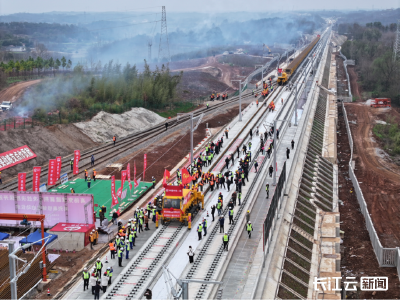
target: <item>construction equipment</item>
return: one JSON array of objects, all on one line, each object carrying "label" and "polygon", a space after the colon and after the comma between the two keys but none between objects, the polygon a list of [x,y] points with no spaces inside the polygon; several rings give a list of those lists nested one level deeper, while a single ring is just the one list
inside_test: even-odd
[{"label": "construction equipment", "polygon": [[181,186],[166,186],[165,195],[162,200],[161,223],[162,224],[169,221],[176,220],[181,222],[188,226],[189,223],[191,223],[193,217],[197,214],[200,209],[204,209],[204,195],[200,192],[185,189]]},{"label": "construction equipment", "polygon": [[268,56],[269,56],[273,55],[271,54],[272,52],[270,48],[265,44],[263,44],[263,57],[264,55],[264,48],[267,48],[268,50]]},{"label": "construction equipment", "polygon": [[387,98],[375,98],[371,104],[370,106],[375,108],[382,107],[391,107],[391,99]]},{"label": "construction equipment", "polygon": [[277,81],[278,85],[284,85],[289,81],[290,77],[296,70],[300,64],[308,54],[309,54],[320,39],[320,35],[318,35],[296,58],[288,65],[284,71],[279,74],[278,75],[278,79]]}]

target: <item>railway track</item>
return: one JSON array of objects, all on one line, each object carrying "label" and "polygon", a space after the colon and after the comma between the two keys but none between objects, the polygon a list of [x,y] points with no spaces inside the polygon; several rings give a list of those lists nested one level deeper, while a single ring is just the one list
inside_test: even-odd
[{"label": "railway track", "polygon": [[[103,145],[85,150],[81,153],[81,157],[79,169],[81,170],[77,176],[82,175],[85,169],[91,168],[90,159],[92,153],[96,158],[96,164],[105,163],[115,156],[115,153],[120,154],[153,138],[165,132],[165,124],[160,124],[143,131],[121,138],[114,148],[113,143],[102,144]],[[223,101],[208,108],[199,109],[194,112],[194,116],[198,116],[203,113],[207,115],[216,111],[226,106],[234,104],[239,100],[239,96],[235,96],[230,99]],[[16,176],[12,179],[5,183],[1,187],[2,190],[16,190],[18,187],[18,181]],[[181,118],[178,122],[176,118],[169,120],[169,130],[189,120],[189,116]],[[48,170],[48,165],[44,165],[42,167],[41,178],[40,176],[41,182],[47,182]],[[73,154],[63,157],[61,169],[70,167],[70,160],[73,156]],[[33,181],[32,172],[27,172],[26,182],[26,186],[30,187]],[[242,93],[242,98],[245,99],[251,97],[251,92]],[[68,171],[68,176],[72,175],[72,171]]]}]

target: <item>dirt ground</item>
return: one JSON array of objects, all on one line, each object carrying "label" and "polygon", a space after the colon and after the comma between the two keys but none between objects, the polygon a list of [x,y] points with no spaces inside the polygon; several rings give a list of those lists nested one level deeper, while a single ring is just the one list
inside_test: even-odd
[{"label": "dirt ground", "polygon": [[[350,193],[350,190],[353,186],[348,174],[348,162],[350,158],[350,149],[341,107],[339,105],[338,138],[339,180],[339,199],[343,200],[343,205],[339,205],[341,224],[340,228],[344,233],[343,242],[341,246],[341,271],[343,277],[350,276],[356,276],[359,283],[361,276],[388,276],[389,288],[387,292],[375,292],[377,293],[367,292],[347,293],[347,299],[398,299],[400,296],[399,277],[398,279],[396,268],[379,268],[379,266],[365,225],[365,221],[360,209],[355,193]],[[374,183],[370,181],[366,182],[365,178],[361,178],[359,165],[356,161],[356,174],[361,184],[367,203],[369,194],[364,188]],[[376,230],[379,225],[374,218],[376,211],[372,215]],[[383,216],[388,215],[384,212]]]},{"label": "dirt ground", "polygon": [[[36,80],[21,82],[13,84],[7,88],[0,91],[0,102],[7,101],[15,102],[16,101],[22,96],[24,92],[32,86],[40,82],[41,80],[42,79],[37,79],[39,80]],[[9,114],[7,113],[0,113],[0,120],[7,118]]]},{"label": "dirt ground", "polygon": [[21,129],[14,129],[6,131],[0,131],[0,153],[8,151],[27,144],[37,156],[37,157],[2,171],[2,177],[3,183],[7,181],[7,179],[16,175],[20,172],[31,171],[33,166],[39,166],[46,165],[49,159],[53,159],[57,156],[65,156],[70,154],[77,149],[83,150],[96,145],[93,141],[72,124],[67,125],[55,125],[48,127],[43,127],[39,126],[31,128]]},{"label": "dirt ground", "polygon": [[[227,91],[230,93],[234,90],[238,89],[238,83],[232,83],[232,80],[240,80],[254,71],[254,67],[243,67],[231,66],[228,64],[223,64],[218,62],[219,55],[214,57],[208,57],[204,59],[192,60],[188,61],[186,65],[185,62],[174,63],[181,68],[172,69],[174,72],[183,71],[183,78],[181,82],[178,86],[178,89],[183,92],[179,95],[184,99],[189,99],[193,92],[195,98],[206,96],[210,95],[212,91],[220,92]],[[259,57],[253,57],[255,61],[258,61]],[[207,76],[203,74],[207,72]],[[182,91],[188,91],[185,93]]]},{"label": "dirt ground", "polygon": [[380,148],[375,137],[373,136],[372,129],[376,119],[381,119],[377,116],[384,114],[385,108],[372,108],[360,103],[346,104],[349,121],[357,121],[356,125],[350,124],[354,142],[354,159],[356,163],[356,175],[364,194],[373,221],[381,242],[384,247],[400,247],[400,205],[398,201],[398,195],[400,191],[400,167],[392,162],[388,157]]},{"label": "dirt ground", "polygon": [[350,82],[352,94],[356,99],[357,102],[362,101],[363,101],[361,94],[362,92],[361,88],[358,84],[358,76],[356,71],[355,66],[348,66],[348,71],[350,79]]}]

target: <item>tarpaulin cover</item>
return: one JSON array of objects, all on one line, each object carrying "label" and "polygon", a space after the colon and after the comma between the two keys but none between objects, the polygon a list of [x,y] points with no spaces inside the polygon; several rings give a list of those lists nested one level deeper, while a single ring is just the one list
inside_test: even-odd
[{"label": "tarpaulin cover", "polygon": [[[42,243],[41,238],[42,240],[42,234],[40,230],[38,229],[27,237],[20,240],[20,244],[33,243],[35,244],[33,245],[41,245]],[[53,234],[52,233],[50,238],[45,240],[47,244],[51,243],[53,241],[58,238],[58,236]],[[45,238],[51,235],[45,232],[44,235]]]},{"label": "tarpaulin cover", "polygon": [[8,238],[9,236],[9,234],[1,232],[0,233],[0,240],[3,240]]}]

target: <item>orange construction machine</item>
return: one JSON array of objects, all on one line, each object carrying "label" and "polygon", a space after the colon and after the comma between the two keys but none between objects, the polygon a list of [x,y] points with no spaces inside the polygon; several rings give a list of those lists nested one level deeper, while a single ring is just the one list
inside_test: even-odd
[{"label": "orange construction machine", "polygon": [[387,98],[375,98],[371,104],[370,106],[373,107],[377,108],[378,107],[391,107],[391,99]]}]

